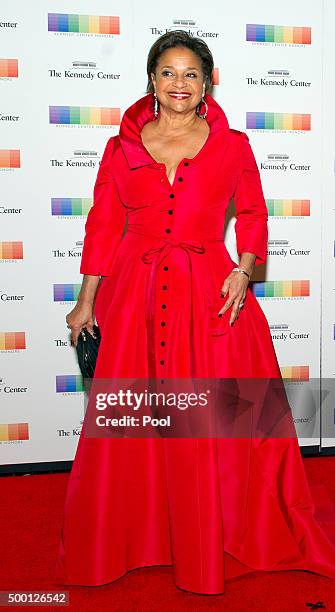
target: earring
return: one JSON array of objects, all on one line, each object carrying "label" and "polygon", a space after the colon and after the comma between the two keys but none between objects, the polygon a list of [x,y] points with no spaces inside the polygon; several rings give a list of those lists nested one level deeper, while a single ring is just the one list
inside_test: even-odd
[{"label": "earring", "polygon": [[154,118],[156,119],[158,115],[158,112],[159,104],[156,92],[154,90]]},{"label": "earring", "polygon": [[[195,111],[200,119],[205,119],[207,116],[208,110],[208,106],[206,100],[204,100],[204,93],[199,103],[196,108],[196,111]],[[204,104],[205,106],[205,112],[203,113],[199,113],[201,104]]]},{"label": "earring", "polygon": [[[204,88],[203,92],[202,97],[196,108],[196,114],[197,114],[199,118],[204,119],[206,118],[208,111],[208,106],[205,100],[204,101],[205,90]],[[201,114],[200,111],[199,113],[201,104],[204,104],[205,106],[205,113]]]}]

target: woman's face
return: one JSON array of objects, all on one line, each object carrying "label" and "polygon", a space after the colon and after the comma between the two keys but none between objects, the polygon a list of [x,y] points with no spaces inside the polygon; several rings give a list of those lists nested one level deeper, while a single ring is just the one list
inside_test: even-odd
[{"label": "woman's face", "polygon": [[182,112],[189,111],[195,108],[199,102],[204,92],[204,76],[202,70],[201,61],[195,53],[186,47],[177,47],[168,49],[161,54],[156,69],[156,74],[151,73],[153,83],[160,104],[168,110],[172,110],[176,112]]}]

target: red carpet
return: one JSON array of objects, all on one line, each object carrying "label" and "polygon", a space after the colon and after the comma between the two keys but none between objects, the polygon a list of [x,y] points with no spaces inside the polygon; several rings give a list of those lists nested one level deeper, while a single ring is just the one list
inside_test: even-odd
[{"label": "red carpet", "polygon": [[[105,609],[114,612],[125,612],[132,610],[146,611],[223,609],[233,611],[257,611],[286,612],[313,609],[308,603],[324,602],[314,609],[325,609],[329,612],[335,610],[335,582],[325,577],[302,571],[256,573],[229,581],[224,595],[216,596],[191,594],[176,588],[173,581],[172,568],[165,565],[134,570],[114,583],[100,587],[69,587],[70,606],[64,609],[85,611],[94,609],[100,612]],[[0,590],[59,590],[53,582],[54,562],[59,542],[61,521],[68,474],[49,474],[45,475],[6,477],[1,478],[1,533]],[[335,457],[316,457],[303,459],[307,474],[318,509],[319,517],[327,527],[328,532],[332,527],[335,538],[335,516],[329,512],[330,501],[335,499]],[[55,610],[55,606],[41,608]]]}]

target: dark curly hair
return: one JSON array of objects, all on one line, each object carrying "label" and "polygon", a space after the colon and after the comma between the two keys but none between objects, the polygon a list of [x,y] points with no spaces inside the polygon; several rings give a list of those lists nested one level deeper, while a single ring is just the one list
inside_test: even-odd
[{"label": "dark curly hair", "polygon": [[154,42],[149,51],[147,62],[147,74],[148,78],[147,89],[147,93],[153,93],[154,89],[150,74],[155,72],[160,55],[166,50],[170,48],[183,46],[194,52],[200,60],[204,77],[206,91],[211,87],[212,83],[214,64],[212,53],[206,43],[200,38],[190,36],[185,30],[173,30],[162,35]]}]

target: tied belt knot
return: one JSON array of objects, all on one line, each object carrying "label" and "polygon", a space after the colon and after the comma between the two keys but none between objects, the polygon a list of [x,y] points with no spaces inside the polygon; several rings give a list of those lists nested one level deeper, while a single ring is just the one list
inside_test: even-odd
[{"label": "tied belt knot", "polygon": [[160,255],[162,255],[160,261],[170,252],[172,248],[178,247],[183,249],[187,252],[190,251],[196,253],[202,254],[206,252],[206,249],[203,244],[199,242],[189,241],[168,240],[164,242],[161,246],[151,248],[144,252],[142,256],[143,263],[153,263],[156,258]]}]

